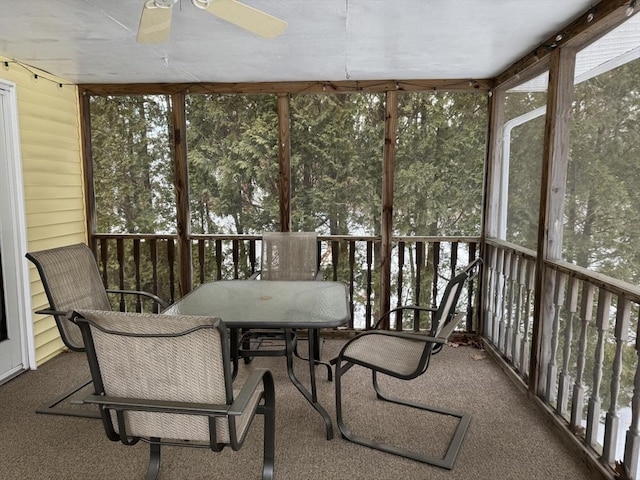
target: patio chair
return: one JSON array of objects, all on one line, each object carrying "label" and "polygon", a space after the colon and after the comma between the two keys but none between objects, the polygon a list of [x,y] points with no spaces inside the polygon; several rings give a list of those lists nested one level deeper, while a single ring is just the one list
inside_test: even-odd
[{"label": "patio chair", "polygon": [[[388,331],[378,329],[362,332],[348,341],[339,354],[332,362],[336,364],[335,381],[336,407],[337,423],[343,438],[361,445],[448,469],[452,468],[470,421],[470,415],[451,411],[391,397],[381,391],[377,378],[378,373],[405,380],[411,380],[426,372],[431,355],[446,342],[458,323],[465,313],[455,311],[463,286],[481,264],[481,260],[477,259],[452,278],[446,287],[440,305],[435,311],[428,335],[415,332]],[[458,423],[446,453],[442,458],[430,456],[403,448],[364,438],[351,432],[344,420],[342,410],[342,376],[356,364],[371,370],[373,385],[377,399],[418,409],[458,418]],[[396,308],[384,314],[376,323],[376,329],[394,312],[411,311],[434,311],[429,307],[410,305]]]},{"label": "patio chair", "polygon": [[232,383],[226,327],[220,319],[212,317],[77,310],[70,316],[81,329],[96,393],[85,398],[85,403],[98,405],[106,435],[112,441],[120,441],[125,445],[135,445],[140,439],[151,446],[146,480],[157,479],[160,467],[161,447],[165,445],[208,448],[218,453],[229,445],[235,452],[241,448],[256,414],[264,415],[263,480],[273,480],[275,440],[275,391],[271,371],[264,369],[254,370],[240,387]]},{"label": "patio chair", "polygon": [[[79,327],[67,319],[67,313],[75,309],[112,310],[107,293],[115,293],[125,295],[136,295],[146,297],[153,301],[155,312],[159,308],[166,308],[167,304],[160,298],[147,292],[105,289],[93,253],[84,243],[27,253],[25,257],[35,265],[39,273],[49,304],[49,308],[36,311],[37,314],[50,315],[54,317],[60,336],[65,346],[72,351],[83,352],[84,346]],[[99,418],[98,412],[87,412],[80,409],[61,407],[57,406],[92,382],[88,380],[76,386],[69,391],[39,407],[37,413]]]},{"label": "patio chair", "polygon": [[[321,280],[323,275],[318,269],[318,241],[316,232],[265,232],[262,238],[261,261],[261,270],[252,275],[252,279],[259,278],[263,281],[276,280],[311,281]],[[240,342],[239,354],[244,357],[246,364],[251,361],[252,356],[285,356],[285,332],[270,330],[249,330],[243,332]],[[332,366],[319,360],[319,331],[308,332],[312,337],[318,357],[313,360],[317,364],[322,364],[326,366],[329,380],[332,380]],[[297,348],[297,334],[293,330],[294,353],[299,359],[308,360],[300,355]]]}]

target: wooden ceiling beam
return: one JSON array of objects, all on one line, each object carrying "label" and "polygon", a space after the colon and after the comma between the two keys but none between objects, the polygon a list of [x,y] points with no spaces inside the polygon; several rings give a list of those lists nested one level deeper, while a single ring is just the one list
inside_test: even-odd
[{"label": "wooden ceiling beam", "polygon": [[492,80],[486,79],[458,79],[450,80],[442,79],[440,80],[380,80],[358,81],[324,81],[290,82],[230,83],[198,83],[118,84],[83,84],[78,86],[81,90],[91,95],[148,95],[199,94],[261,94],[265,93],[276,94],[333,93],[356,93],[360,92],[375,93],[384,93],[388,91],[447,91],[470,92],[487,91],[491,88]]},{"label": "wooden ceiling beam", "polygon": [[561,46],[568,46],[578,49],[596,40],[627,20],[626,11],[630,4],[630,0],[602,0],[578,17],[563,29],[555,33],[522,58],[510,66],[495,78],[494,88],[502,86],[506,83],[512,83],[514,77],[530,77],[536,74],[529,74],[529,70],[536,70],[542,60],[547,61],[551,52]]}]

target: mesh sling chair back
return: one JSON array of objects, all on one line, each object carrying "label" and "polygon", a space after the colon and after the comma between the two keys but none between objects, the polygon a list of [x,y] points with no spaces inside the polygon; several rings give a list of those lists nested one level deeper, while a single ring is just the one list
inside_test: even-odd
[{"label": "mesh sling chair back", "polygon": [[234,450],[240,450],[256,414],[264,415],[264,443],[262,480],[273,479],[275,438],[275,394],[272,374],[266,369],[255,369],[237,392],[233,389],[226,327],[220,319],[211,317],[77,310],[70,315],[82,331],[95,391],[83,402],[98,405],[107,437],[111,440],[134,446],[140,439],[150,444],[150,457],[146,480],[156,479],[160,468],[161,445],[209,448],[217,453],[229,445]]},{"label": "mesh sling chair back", "polygon": [[264,280],[315,280],[319,278],[318,263],[317,233],[313,232],[268,232],[263,234],[262,243],[262,252],[260,277]]},{"label": "mesh sling chair back", "polygon": [[[465,312],[456,312],[456,307],[466,281],[473,276],[482,261],[477,259],[452,278],[445,289],[441,302],[433,317],[428,335],[408,332],[380,330],[365,331],[350,339],[343,347],[340,353],[331,363],[336,363],[335,384],[337,422],[343,438],[359,444],[451,470],[470,421],[469,415],[390,397],[381,391],[377,378],[378,373],[405,380],[411,380],[426,372],[431,355],[446,342]],[[384,443],[367,439],[353,433],[346,424],[343,415],[342,376],[356,364],[371,370],[373,385],[377,399],[453,417],[460,419],[444,457],[435,457]],[[431,310],[431,308],[410,305],[396,308],[386,313],[378,320],[377,327],[393,312]]]},{"label": "mesh sling chair back", "polygon": [[[124,290],[105,290],[93,253],[84,243],[27,253],[25,257],[37,267],[49,305],[48,309],[39,310],[34,313],[53,316],[64,345],[72,351],[80,352],[84,351],[84,344],[79,327],[69,320],[67,313],[75,309],[112,310],[107,293],[114,293],[143,296],[153,301],[155,309],[167,307],[166,303],[156,296],[147,292]],[[57,406],[91,382],[89,380],[40,407],[36,412],[41,413],[75,416],[98,417],[96,412],[87,413],[79,409],[68,408]]]},{"label": "mesh sling chair back", "polygon": [[[322,273],[318,268],[318,241],[316,232],[265,232],[262,237],[261,256],[261,270],[252,276],[253,280],[259,278],[263,281],[278,280],[309,281],[322,280]],[[271,330],[251,330],[244,332],[240,342],[240,354],[245,357],[245,361],[249,362],[252,356],[268,356],[285,355],[285,347],[280,346],[285,340],[285,333]],[[318,356],[314,361],[318,364],[326,364],[329,379],[333,379],[331,366],[320,361]],[[319,337],[316,329],[313,333],[316,347],[315,351],[319,353]],[[294,350],[295,355],[306,360],[298,354],[295,332],[293,332]],[[260,349],[264,344],[269,344],[272,348]]]}]

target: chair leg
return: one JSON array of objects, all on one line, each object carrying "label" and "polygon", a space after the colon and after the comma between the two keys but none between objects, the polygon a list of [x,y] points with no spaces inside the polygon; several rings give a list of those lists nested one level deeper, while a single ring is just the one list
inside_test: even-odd
[{"label": "chair leg", "polygon": [[41,406],[36,409],[36,413],[54,415],[70,416],[86,418],[93,418],[100,419],[101,417],[98,409],[92,409],[92,411],[84,411],[77,409],[58,407],[57,405],[61,403],[87,387],[88,386],[93,386],[91,378],[74,387],[70,390]]},{"label": "chair leg", "polygon": [[275,390],[273,378],[270,374],[263,377],[264,391],[264,405],[260,408],[264,415],[264,436],[263,467],[262,480],[273,480],[274,476],[275,446]]},{"label": "chair leg", "polygon": [[470,422],[470,415],[433,407],[389,397],[381,391],[377,382],[375,371],[373,373],[373,384],[378,399],[405,406],[448,416],[454,417],[459,419],[456,429],[450,441],[446,454],[442,457],[434,457],[382,443],[374,442],[363,438],[352,433],[345,424],[342,415],[341,376],[354,365],[347,363],[343,368],[339,359],[336,364],[335,382],[336,386],[336,414],[338,427],[344,439],[371,448],[447,469],[452,469]]},{"label": "chair leg", "polygon": [[149,464],[145,480],[157,480],[160,466],[161,450],[161,446],[158,442],[161,440],[158,438],[150,438],[151,442],[155,442],[150,444],[150,453]]}]

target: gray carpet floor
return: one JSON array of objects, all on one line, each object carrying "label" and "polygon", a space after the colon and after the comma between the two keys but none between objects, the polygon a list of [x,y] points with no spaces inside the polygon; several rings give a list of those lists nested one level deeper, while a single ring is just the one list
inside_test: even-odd
[{"label": "gray carpet floor", "polygon": [[[276,455],[275,473],[278,480],[353,480],[368,479],[391,480],[458,480],[465,479],[543,480],[592,478],[588,468],[579,460],[493,361],[481,349],[462,347],[447,347],[433,358],[426,374],[410,382],[384,378],[380,384],[393,394],[432,405],[472,413],[471,423],[453,470],[445,470],[367,448],[343,440],[338,432],[330,442],[325,439],[323,421],[287,379],[284,358],[258,358],[249,366],[242,365],[238,381],[253,368],[270,368],[275,374],[277,398]],[[99,420],[36,414],[35,409],[47,400],[89,376],[84,354],[64,353],[34,371],[27,372],[0,387],[0,478],[5,480],[22,479],[143,479],[147,468],[148,446],[141,443],[131,447],[107,440]],[[446,449],[452,425],[450,420],[376,401],[368,372],[354,367],[344,378],[345,413],[354,430],[375,438],[386,438],[401,445],[417,447],[434,455]],[[226,450],[218,454],[205,449],[163,448],[160,476],[162,480],[180,479],[259,480],[261,471],[262,419],[258,416],[242,449],[237,452]],[[319,399],[335,420],[334,385],[326,380],[326,371],[320,367],[317,371]],[[342,340],[326,340],[322,357],[330,358],[338,352]],[[305,382],[308,378],[303,361],[297,361],[296,370]]]}]

